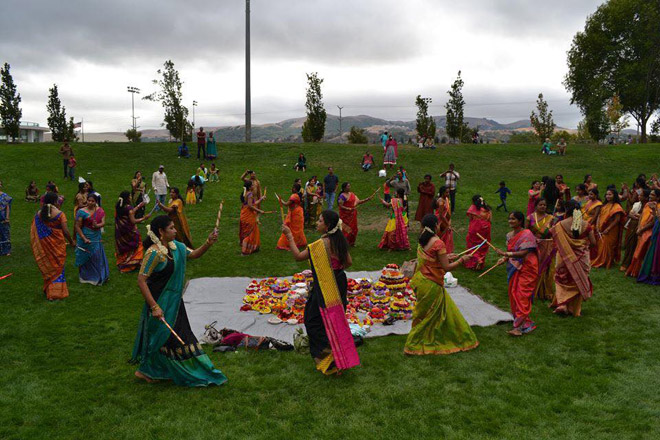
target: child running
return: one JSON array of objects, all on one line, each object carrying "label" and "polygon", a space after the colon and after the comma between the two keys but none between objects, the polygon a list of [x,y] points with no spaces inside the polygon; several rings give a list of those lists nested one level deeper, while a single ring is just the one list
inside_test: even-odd
[{"label": "child running", "polygon": [[499,188],[495,191],[495,193],[499,193],[499,197],[501,202],[496,208],[497,212],[498,211],[503,207],[505,212],[508,212],[506,205],[507,194],[511,194],[511,190],[507,187],[505,181],[501,181],[499,184]]}]

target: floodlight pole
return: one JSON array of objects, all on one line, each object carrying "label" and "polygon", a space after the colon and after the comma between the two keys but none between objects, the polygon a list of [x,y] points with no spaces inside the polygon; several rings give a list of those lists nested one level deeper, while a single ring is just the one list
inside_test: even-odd
[{"label": "floodlight pole", "polygon": [[251,140],[251,88],[250,84],[251,80],[250,69],[250,0],[246,0],[246,12],[245,16],[246,20],[246,29],[245,52],[246,65],[245,104],[245,142],[250,144]]},{"label": "floodlight pole", "polygon": [[192,106],[193,108],[193,120],[192,124],[193,132],[194,134],[195,124],[195,108],[198,104],[197,101],[193,100]]},{"label": "floodlight pole", "polygon": [[342,133],[343,135],[342,126],[342,109],[344,108],[338,105],[337,106],[339,110],[339,124],[340,144],[342,141]]},{"label": "floodlight pole", "polygon": [[135,93],[140,93],[140,89],[136,87],[128,86],[127,89],[128,92],[131,93],[132,99],[132,127],[135,132],[136,129],[136,121],[134,113],[134,97]]}]

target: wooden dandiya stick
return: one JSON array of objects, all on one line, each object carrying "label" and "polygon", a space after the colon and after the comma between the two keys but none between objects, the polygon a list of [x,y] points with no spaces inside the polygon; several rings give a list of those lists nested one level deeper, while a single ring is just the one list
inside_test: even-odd
[{"label": "wooden dandiya stick", "polygon": [[485,242],[480,243],[482,244],[476,245],[456,255],[458,257],[459,257],[475,249],[475,248],[477,249],[483,245],[484,243]]},{"label": "wooden dandiya stick", "polygon": [[498,249],[493,245],[485,238],[481,235],[482,234],[477,233],[477,236],[483,240],[494,250]]},{"label": "wooden dandiya stick", "polygon": [[10,273],[6,275],[0,277],[0,280],[2,280],[10,277],[14,274],[12,273]]},{"label": "wooden dandiya stick", "polygon": [[186,344],[174,330],[167,322],[164,317],[161,317],[160,319],[167,327],[170,331],[177,339],[181,344],[185,346]]},{"label": "wooden dandiya stick", "polygon": [[497,267],[501,265],[499,262],[478,276],[479,279]]},{"label": "wooden dandiya stick", "polygon": [[76,248],[84,252],[90,253],[90,251],[79,246],[76,246]]},{"label": "wooden dandiya stick", "polygon": [[283,208],[282,200],[280,196],[276,193],[275,194],[277,199],[278,199],[279,202],[281,217],[283,225],[285,222],[285,216]]},{"label": "wooden dandiya stick", "polygon": [[219,210],[217,216],[215,225],[215,229],[216,231],[218,230],[222,212],[224,200],[221,200],[219,207]]},{"label": "wooden dandiya stick", "polygon": [[472,257],[483,245],[487,243],[487,242],[485,239],[484,242],[483,242],[476,247],[470,254],[467,255],[470,257]]},{"label": "wooden dandiya stick", "polygon": [[373,197],[379,192],[381,188],[379,187],[367,198],[369,199]]}]

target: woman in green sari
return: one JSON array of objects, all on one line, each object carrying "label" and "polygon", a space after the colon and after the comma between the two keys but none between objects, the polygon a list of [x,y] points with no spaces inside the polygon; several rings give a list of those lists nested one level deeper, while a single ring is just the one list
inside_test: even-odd
[{"label": "woman in green sari", "polygon": [[417,301],[413,314],[412,328],[408,336],[403,352],[410,355],[434,355],[449,354],[476,348],[479,344],[476,336],[444,287],[444,273],[457,267],[470,258],[467,254],[456,260],[456,254],[447,254],[444,243],[438,235],[441,231],[437,217],[433,214],[427,214],[422,220],[423,229],[419,239],[417,268],[410,284],[416,295]]},{"label": "woman in green sari", "polygon": [[194,250],[189,249],[182,243],[175,240],[177,232],[173,222],[169,217],[163,215],[155,218],[148,227],[148,236],[144,243],[146,253],[138,277],[138,285],[145,300],[131,361],[140,364],[134,376],[149,382],[172,379],[175,384],[192,387],[224,384],[228,380],[221,371],[215,368],[210,359],[202,349],[191,329],[182,297],[184,285],[186,259],[195,259],[200,257],[216,242],[218,235],[217,230],[213,231],[202,246]]}]

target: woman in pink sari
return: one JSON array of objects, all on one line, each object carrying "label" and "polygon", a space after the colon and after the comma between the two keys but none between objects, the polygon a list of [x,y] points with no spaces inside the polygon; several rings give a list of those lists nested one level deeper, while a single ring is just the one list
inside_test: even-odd
[{"label": "woman in pink sari", "polygon": [[[484,239],[490,241],[491,235],[491,220],[492,214],[491,209],[480,195],[473,195],[472,204],[467,212],[469,222],[468,233],[466,239],[466,243],[467,249],[480,245]],[[470,269],[477,270],[482,270],[489,247],[485,244],[476,250],[470,259],[465,263],[465,267]]]},{"label": "woman in pink sari", "polygon": [[545,185],[540,183],[539,181],[533,181],[531,188],[528,192],[528,203],[527,207],[526,218],[533,214],[535,210],[535,207],[538,201],[542,197],[541,195],[544,189],[545,189]]},{"label": "woman in pink sari", "polygon": [[408,236],[408,220],[406,207],[406,203],[404,199],[405,193],[403,189],[399,188],[396,195],[390,202],[386,202],[381,198],[383,205],[392,209],[392,213],[378,247],[381,249],[398,250],[408,250],[410,247]]},{"label": "woman in pink sari", "polygon": [[444,242],[447,253],[452,253],[454,249],[453,230],[451,226],[451,209],[449,195],[449,190],[446,186],[442,186],[438,192],[438,196],[434,203],[435,208],[434,213],[438,219],[440,230],[439,235],[440,239]]}]

